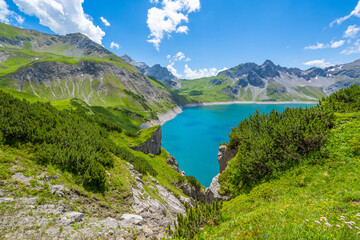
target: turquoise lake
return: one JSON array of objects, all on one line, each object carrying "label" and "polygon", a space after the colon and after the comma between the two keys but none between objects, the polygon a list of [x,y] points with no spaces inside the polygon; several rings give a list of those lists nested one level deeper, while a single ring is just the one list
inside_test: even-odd
[{"label": "turquoise lake", "polygon": [[219,173],[219,166],[217,158],[219,143],[223,143],[228,141],[228,133],[230,133],[232,127],[238,126],[239,122],[257,111],[267,113],[274,109],[278,111],[282,111],[287,107],[310,107],[314,104],[232,104],[230,105],[219,105],[195,107],[183,109],[182,113],[172,120],[164,124],[162,128],[162,147],[174,156],[178,162],[181,170],[185,171],[186,175],[191,175],[195,177],[206,187],[210,185],[212,178]]}]

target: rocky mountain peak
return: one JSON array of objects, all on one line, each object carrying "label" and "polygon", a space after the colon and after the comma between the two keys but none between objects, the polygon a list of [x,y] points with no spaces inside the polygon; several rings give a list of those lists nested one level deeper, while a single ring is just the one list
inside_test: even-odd
[{"label": "rocky mountain peak", "polygon": [[271,60],[267,60],[261,65],[263,66],[267,66],[276,67],[276,66]]},{"label": "rocky mountain peak", "polygon": [[121,58],[125,60],[125,61],[139,70],[139,71],[148,76],[164,82],[173,88],[180,88],[180,84],[179,79],[172,74],[166,67],[162,67],[160,64],[156,64],[151,67],[150,67],[146,64],[142,62],[137,62],[127,55],[123,55]]}]

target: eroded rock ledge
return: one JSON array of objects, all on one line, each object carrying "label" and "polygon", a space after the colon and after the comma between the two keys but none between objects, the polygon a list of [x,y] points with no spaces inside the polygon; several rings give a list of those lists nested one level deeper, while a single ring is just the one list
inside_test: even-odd
[{"label": "eroded rock ledge", "polygon": [[227,166],[229,161],[236,156],[237,152],[237,149],[233,149],[229,148],[225,145],[221,145],[219,148],[218,157],[218,161],[220,165],[220,174],[225,170]]},{"label": "eroded rock ledge", "polygon": [[130,148],[134,150],[143,152],[145,154],[152,154],[156,155],[161,153],[161,140],[162,136],[161,131],[161,127],[159,127],[151,137],[150,139],[143,143],[139,146],[131,146]]}]

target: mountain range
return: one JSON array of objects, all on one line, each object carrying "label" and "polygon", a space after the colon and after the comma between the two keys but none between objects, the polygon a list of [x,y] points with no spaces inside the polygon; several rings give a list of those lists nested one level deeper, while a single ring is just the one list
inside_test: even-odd
[{"label": "mountain range", "polygon": [[62,36],[47,34],[32,30],[19,28],[2,23],[0,23],[0,88],[10,91],[19,92],[35,99],[54,101],[66,105],[70,99],[77,98],[92,106],[99,108],[110,118],[122,122],[125,127],[137,128],[145,122],[160,123],[177,113],[182,105],[191,103],[241,101],[306,101],[313,102],[353,83],[360,84],[360,60],[355,62],[326,68],[312,68],[304,71],[297,68],[288,68],[279,66],[267,59],[261,66],[254,63],[245,63],[221,72],[217,76],[191,80],[179,79],[172,74],[167,68],[157,64],[151,67],[142,62],[137,62],[127,55],[120,57],[80,33],[69,34]]},{"label": "mountain range", "polygon": [[192,80],[183,80],[180,92],[185,96],[189,96],[193,100],[205,102],[218,101],[315,101],[353,83],[359,84],[360,72],[360,60],[347,64],[333,66],[324,69],[318,68],[312,68],[304,71],[297,68],[288,68],[275,65],[271,60],[266,60],[261,66],[254,63],[245,63],[219,73],[217,76]]}]

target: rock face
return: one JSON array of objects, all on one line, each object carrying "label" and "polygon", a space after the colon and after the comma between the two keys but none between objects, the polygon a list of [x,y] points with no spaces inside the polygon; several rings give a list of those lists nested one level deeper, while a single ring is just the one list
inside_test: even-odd
[{"label": "rock face", "polygon": [[185,184],[181,184],[180,186],[176,186],[183,191],[183,193],[190,197],[203,203],[206,203],[206,200],[205,191],[201,189],[199,189],[187,183]]},{"label": "rock face", "polygon": [[205,190],[206,203],[211,203],[214,201],[223,200],[225,201],[230,199],[230,197],[228,196],[223,195],[219,194],[220,186],[219,179],[220,174],[218,174],[218,175],[214,177],[210,186],[210,187]]},{"label": "rock face", "polygon": [[225,145],[221,145],[219,148],[218,157],[218,161],[220,165],[220,173],[221,173],[225,170],[227,166],[229,161],[236,156],[237,152],[237,150],[235,149],[231,149],[229,148]]},{"label": "rock face", "polygon": [[155,86],[142,74],[134,69],[133,71],[112,63],[82,60],[76,64],[56,62],[52,61],[46,62],[36,62],[28,66],[20,68],[19,70],[3,77],[11,80],[11,84],[16,86],[16,90],[23,91],[39,96],[45,96],[49,100],[54,101],[74,98],[75,97],[81,99],[91,105],[101,105],[106,104],[109,97],[114,97],[120,99],[123,97],[130,98],[131,96],[118,87],[120,83],[127,91],[138,95],[139,98],[143,98],[143,101],[157,108],[158,104],[162,105],[169,102],[176,106],[170,94],[161,91]]},{"label": "rock face", "polygon": [[185,176],[185,172],[180,170],[179,165],[175,158],[174,156],[173,158],[173,156],[169,154],[170,155],[166,162],[166,163],[172,167],[172,169],[173,169],[182,175]]},{"label": "rock face", "polygon": [[178,213],[184,214],[186,211],[184,206],[184,202],[191,203],[191,199],[183,197],[179,199],[172,193],[159,184],[159,183],[155,178],[151,178],[152,183],[149,187],[157,193],[157,195],[161,201],[152,197],[145,191],[142,179],[142,175],[137,171],[136,171],[132,165],[128,164],[133,177],[137,179],[132,190],[132,195],[131,208],[136,215],[128,214],[122,216],[120,222],[124,222],[130,223],[129,226],[138,227],[141,221],[141,227],[147,239],[151,239],[151,237],[155,237],[157,239],[161,239],[168,236],[163,236],[163,229],[173,222],[175,220]]},{"label": "rock face", "polygon": [[150,139],[143,143],[139,146],[133,146],[131,147],[133,150],[140,151],[146,154],[156,154],[154,155],[160,154],[161,150],[161,136],[162,138],[161,131],[161,127],[159,127],[155,132]]}]

